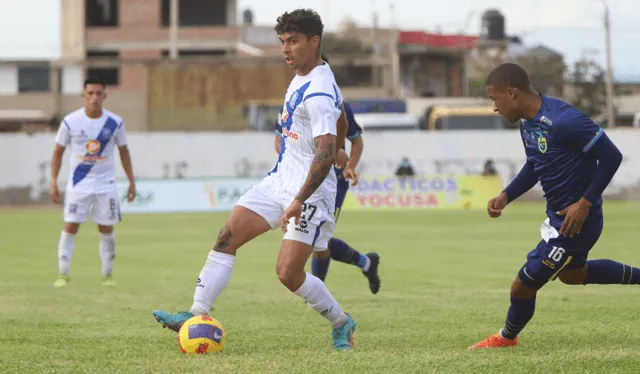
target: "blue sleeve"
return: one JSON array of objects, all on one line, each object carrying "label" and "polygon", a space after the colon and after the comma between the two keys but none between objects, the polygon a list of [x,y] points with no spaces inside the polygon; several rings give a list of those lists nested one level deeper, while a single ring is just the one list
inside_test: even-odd
[{"label": "blue sleeve", "polygon": [[603,131],[601,132],[600,139],[593,145],[589,148],[588,152],[597,158],[598,162],[593,178],[583,196],[586,200],[592,203],[596,202],[613,178],[618,169],[621,164],[623,156],[618,149]]},{"label": "blue sleeve", "polygon": [[568,148],[586,153],[596,144],[603,134],[602,129],[585,114],[574,108],[572,108],[562,115],[552,126],[556,141]]},{"label": "blue sleeve", "polygon": [[344,106],[347,122],[348,122],[347,139],[352,140],[358,137],[362,133],[362,129],[357,123],[353,111],[351,107],[348,103],[344,102],[343,104]]},{"label": "blue sleeve", "polygon": [[622,161],[622,155],[618,149],[611,141],[601,128],[591,120],[588,116],[576,109],[568,110],[553,126],[554,132],[557,141],[569,148],[593,155],[598,160],[598,164],[592,180],[584,194],[583,198],[592,203],[596,202],[612,179],[620,165]]},{"label": "blue sleeve", "polygon": [[274,127],[274,131],[278,136],[282,136],[282,125],[281,121],[282,115],[282,108],[280,108],[279,115],[280,116],[276,119]]},{"label": "blue sleeve", "polygon": [[531,163],[526,162],[519,173],[514,179],[504,190],[508,197],[509,202],[513,201],[528,191],[536,185],[538,181],[537,177],[534,172],[534,169]]}]

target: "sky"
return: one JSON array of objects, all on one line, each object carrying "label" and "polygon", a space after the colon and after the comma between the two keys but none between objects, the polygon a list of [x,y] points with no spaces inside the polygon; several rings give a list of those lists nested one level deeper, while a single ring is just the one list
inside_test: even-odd
[{"label": "sky", "polygon": [[[379,25],[384,28],[395,24],[399,29],[450,32],[464,32],[477,35],[480,31],[480,23],[483,12],[490,8],[498,9],[506,18],[506,31],[508,35],[519,35],[527,45],[543,44],[563,54],[569,65],[587,53],[597,59],[604,65],[605,59],[604,48],[605,38],[603,17],[604,7],[601,0],[537,0],[528,2],[524,0],[292,0],[237,0],[239,18],[243,9],[251,9],[254,14],[254,23],[261,25],[273,25],[278,15],[287,10],[303,7],[315,9],[322,17],[327,30],[335,31],[343,21],[349,19],[364,27],[371,27],[374,11],[378,13]],[[0,59],[56,59],[60,53],[60,0],[0,0]],[[633,0],[606,0],[610,10],[613,67],[615,78],[640,80],[640,28]]]}]

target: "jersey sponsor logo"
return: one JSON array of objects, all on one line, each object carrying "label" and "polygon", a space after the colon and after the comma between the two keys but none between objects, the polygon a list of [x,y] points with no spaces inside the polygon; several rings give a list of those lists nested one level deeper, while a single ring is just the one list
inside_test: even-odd
[{"label": "jersey sponsor logo", "polygon": [[540,122],[544,123],[550,126],[552,126],[553,122],[548,118],[546,116],[543,116],[540,118]]},{"label": "jersey sponsor logo", "polygon": [[85,149],[89,154],[93,155],[99,152],[100,148],[101,148],[100,143],[96,140],[90,140],[85,143]]},{"label": "jersey sponsor logo", "polygon": [[286,128],[283,128],[283,132],[282,130],[283,135],[287,137],[295,140],[299,140],[299,134],[290,130]]},{"label": "jersey sponsor logo", "polygon": [[85,143],[84,147],[87,154],[78,156],[78,160],[82,163],[94,163],[105,160],[109,157],[99,154],[101,149],[101,145],[99,141],[95,140],[90,140]]}]

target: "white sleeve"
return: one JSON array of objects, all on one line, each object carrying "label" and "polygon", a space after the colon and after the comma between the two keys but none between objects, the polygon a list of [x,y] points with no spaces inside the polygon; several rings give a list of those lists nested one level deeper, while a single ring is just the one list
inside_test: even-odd
[{"label": "white sleeve", "polygon": [[56,136],[55,141],[58,144],[65,147],[69,145],[70,144],[71,136],[70,129],[68,125],[65,120],[63,120],[60,125]]},{"label": "white sleeve", "polygon": [[117,146],[122,146],[127,145],[128,141],[124,122],[122,122],[116,131],[114,138],[115,142]]},{"label": "white sleeve", "polygon": [[341,113],[341,109],[336,107],[335,100],[328,95],[315,95],[305,99],[304,103],[306,111],[309,115],[312,129],[312,134],[314,138],[323,135],[329,134],[336,135],[337,133],[337,121]]}]

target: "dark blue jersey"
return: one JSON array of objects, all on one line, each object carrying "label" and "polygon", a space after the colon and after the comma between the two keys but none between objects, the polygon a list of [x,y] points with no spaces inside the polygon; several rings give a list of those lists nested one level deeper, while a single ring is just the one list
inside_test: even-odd
[{"label": "dark blue jersey", "polygon": [[[610,148],[597,147],[597,151],[591,152],[600,139],[606,137],[602,129],[583,113],[569,104],[561,100],[541,95],[542,104],[536,116],[530,120],[523,120],[521,126],[521,135],[525,149],[527,162],[518,178],[525,180],[522,176],[530,175],[529,180],[535,184],[535,179],[541,183],[547,202],[548,215],[554,220],[563,221],[555,213],[585,197],[593,204],[592,215],[600,212],[602,201],[602,189],[591,187],[602,151]],[[606,142],[617,151],[607,137]],[[506,190],[510,195],[509,186]]]}]

